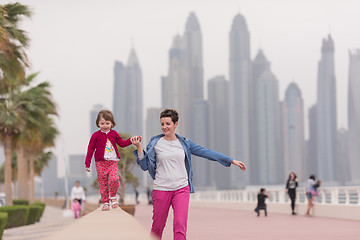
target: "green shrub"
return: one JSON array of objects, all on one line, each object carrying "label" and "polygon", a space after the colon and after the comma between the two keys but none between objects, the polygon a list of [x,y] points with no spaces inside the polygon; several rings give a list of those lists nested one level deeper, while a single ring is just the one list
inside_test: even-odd
[{"label": "green shrub", "polygon": [[7,222],[8,216],[9,215],[5,212],[0,212],[0,239],[2,239],[3,232],[5,228]]},{"label": "green shrub", "polygon": [[41,210],[41,212],[37,220],[37,222],[39,222],[44,212],[46,204],[45,206],[45,203],[41,202],[36,202],[30,205],[36,205],[42,207]]},{"label": "green shrub", "polygon": [[9,228],[21,226],[25,225],[27,222],[27,221],[29,214],[29,207],[27,206],[7,206],[3,207],[0,207],[0,212],[5,212],[8,214],[8,218],[7,223],[5,228]]},{"label": "green shrub", "polygon": [[42,208],[40,205],[29,205],[29,215],[27,220],[26,225],[34,224],[36,221],[40,219],[40,216]]},{"label": "green shrub", "polygon": [[29,200],[25,199],[16,199],[14,200],[13,201],[13,205],[17,205],[15,206],[19,205],[23,205],[28,206],[29,204]]}]

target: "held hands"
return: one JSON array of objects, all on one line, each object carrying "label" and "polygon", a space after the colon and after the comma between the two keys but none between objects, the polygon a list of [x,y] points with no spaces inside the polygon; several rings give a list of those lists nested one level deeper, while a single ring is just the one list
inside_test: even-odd
[{"label": "held hands", "polygon": [[245,171],[246,169],[246,167],[244,163],[240,161],[236,160],[233,160],[232,163],[233,164],[239,167],[240,167],[241,170]]},{"label": "held hands", "polygon": [[141,138],[141,136],[134,136],[130,138],[131,143],[137,147],[138,149],[141,145],[142,136]]}]

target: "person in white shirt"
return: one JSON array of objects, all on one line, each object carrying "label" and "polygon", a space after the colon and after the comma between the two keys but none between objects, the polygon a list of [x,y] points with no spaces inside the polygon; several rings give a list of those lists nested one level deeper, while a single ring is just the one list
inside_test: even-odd
[{"label": "person in white shirt", "polygon": [[75,181],[75,186],[72,187],[70,198],[71,196],[71,201],[74,202],[74,200],[77,200],[80,204],[82,208],[83,211],[84,209],[84,203],[86,200],[85,192],[82,186],[81,186],[79,181]]}]

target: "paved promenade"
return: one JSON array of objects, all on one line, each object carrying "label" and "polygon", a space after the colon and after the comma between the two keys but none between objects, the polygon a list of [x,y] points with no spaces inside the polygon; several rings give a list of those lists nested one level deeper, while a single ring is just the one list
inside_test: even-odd
[{"label": "paved promenade", "polygon": [[[360,239],[360,221],[325,218],[317,217],[293,216],[289,214],[277,214],[269,212],[267,217],[261,216],[257,217],[255,212],[225,208],[207,207],[200,203],[191,202],[190,207],[188,225],[188,240],[237,240],[241,239],[252,240],[261,240],[265,239],[274,240],[305,240],[309,239],[326,240],[355,240]],[[71,217],[63,217],[62,209],[47,206],[41,222],[32,225],[5,230],[3,240],[54,240],[105,239],[138,239],[142,240],[151,239],[149,235],[152,218],[152,206],[141,204],[136,207],[135,219],[119,209],[108,212],[102,212],[98,210],[76,221]],[[162,240],[172,240],[172,212],[171,210]]]},{"label": "paved promenade", "polygon": [[[241,239],[250,240],[262,240],[266,239],[273,240],[306,240],[310,239],[339,240],[351,240],[360,239],[360,221],[348,220],[343,220],[315,217],[307,217],[298,215],[294,216],[290,215],[268,213],[268,217],[261,216],[257,217],[255,212],[229,209],[220,209],[203,207],[198,203],[191,203],[190,206],[188,224],[188,240],[237,240]],[[136,209],[135,218],[140,222],[150,231],[152,218],[152,206],[146,205],[138,205]],[[170,211],[166,227],[165,228],[163,238],[165,240],[172,240],[172,211]]]}]

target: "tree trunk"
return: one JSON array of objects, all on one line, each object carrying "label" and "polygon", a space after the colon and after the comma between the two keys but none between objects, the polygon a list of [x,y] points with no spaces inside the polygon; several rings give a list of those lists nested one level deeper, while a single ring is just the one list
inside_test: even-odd
[{"label": "tree trunk", "polygon": [[4,143],[5,161],[5,192],[6,197],[5,199],[7,207],[12,205],[12,168],[11,163],[12,137],[9,135],[5,135]]},{"label": "tree trunk", "polygon": [[34,156],[31,152],[29,155],[29,173],[30,171],[29,178],[29,200],[31,203],[34,202],[35,197],[34,180]]},{"label": "tree trunk", "polygon": [[119,205],[124,205],[125,190],[126,182],[125,176],[123,176],[123,175],[119,173],[120,182],[121,188],[120,190]]},{"label": "tree trunk", "polygon": [[18,197],[21,199],[29,199],[29,184],[28,169],[28,165],[27,160],[25,156],[25,150],[23,146],[19,146],[18,150],[17,159],[17,164],[18,174],[17,172],[18,186],[19,193]]}]

